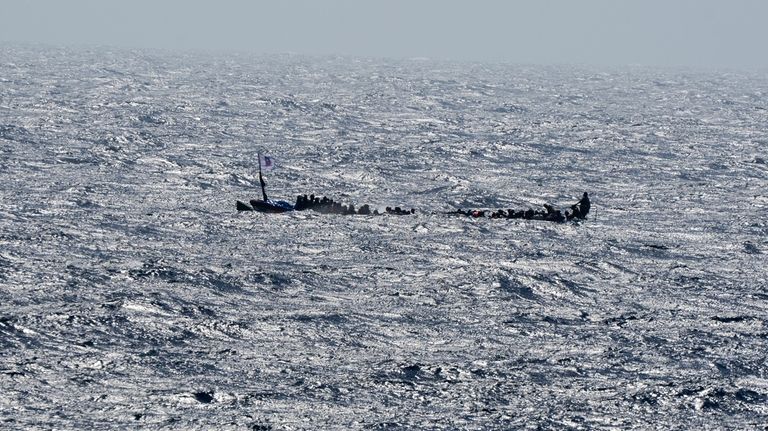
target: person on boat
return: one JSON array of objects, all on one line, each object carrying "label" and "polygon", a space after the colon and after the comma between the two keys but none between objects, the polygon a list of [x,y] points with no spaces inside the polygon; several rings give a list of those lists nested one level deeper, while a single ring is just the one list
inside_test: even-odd
[{"label": "person on boat", "polygon": [[585,219],[591,208],[591,203],[587,192],[584,192],[582,198],[575,204],[571,205],[571,211],[569,214],[566,210],[566,216],[567,220],[578,219]]},{"label": "person on boat", "polygon": [[554,210],[550,212],[545,216],[544,220],[554,222],[560,223],[565,221],[566,217],[564,216],[560,210]]},{"label": "person on boat", "polygon": [[583,218],[580,211],[578,204],[575,204],[571,206],[571,212],[566,211],[566,219],[569,220],[576,218],[582,219]]},{"label": "person on boat", "polygon": [[525,219],[530,220],[534,218],[535,214],[534,210],[530,208],[524,212],[523,217]]},{"label": "person on boat", "polygon": [[566,220],[566,218],[559,209],[555,209],[551,204],[543,204],[546,210],[546,214],[544,214],[542,219],[546,221],[558,222],[562,222]]},{"label": "person on boat", "polygon": [[294,206],[295,210],[300,211],[307,209],[306,196],[307,195],[301,196],[303,195],[297,195],[296,200],[296,202]]},{"label": "person on boat", "polygon": [[446,214],[453,215],[453,214],[460,215],[467,215],[467,213],[462,209],[460,208],[453,211],[449,211],[444,213]]},{"label": "person on boat", "polygon": [[589,212],[591,207],[591,203],[587,192],[584,192],[582,197],[580,201],[578,203],[581,215],[581,218],[585,218],[586,216]]}]

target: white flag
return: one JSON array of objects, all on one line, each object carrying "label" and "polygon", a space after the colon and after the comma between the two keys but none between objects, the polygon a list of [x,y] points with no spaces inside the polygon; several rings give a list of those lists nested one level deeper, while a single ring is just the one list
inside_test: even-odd
[{"label": "white flag", "polygon": [[263,155],[259,155],[259,161],[261,170],[266,171],[272,170],[274,167],[274,160],[271,156]]}]

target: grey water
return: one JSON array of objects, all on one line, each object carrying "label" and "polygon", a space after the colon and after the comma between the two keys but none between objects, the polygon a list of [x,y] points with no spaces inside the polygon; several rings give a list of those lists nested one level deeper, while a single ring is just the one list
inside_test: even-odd
[{"label": "grey water", "polygon": [[[764,429],[768,424],[768,196],[768,74],[755,72],[519,65],[284,55],[262,56],[1,45],[0,58],[0,429],[431,429]],[[258,153],[273,155],[279,167],[267,175],[269,197],[292,201],[297,194],[312,193],[359,205],[416,207],[415,216],[336,216],[307,211],[277,215],[235,212],[235,200],[258,198]],[[586,191],[593,197],[587,221],[558,224],[538,221],[477,219],[444,215],[458,208],[539,208],[546,202],[565,209]]]}]

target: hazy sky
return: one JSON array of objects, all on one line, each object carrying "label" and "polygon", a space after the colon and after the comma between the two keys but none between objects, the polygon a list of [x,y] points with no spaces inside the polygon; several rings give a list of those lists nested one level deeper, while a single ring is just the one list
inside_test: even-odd
[{"label": "hazy sky", "polygon": [[674,66],[768,67],[768,0],[468,0],[464,1],[446,0],[276,0],[272,1],[218,0],[0,0],[0,41],[106,45],[179,49],[231,50],[267,53],[337,54],[376,57],[423,57],[464,60],[485,60],[524,63],[636,64]]}]

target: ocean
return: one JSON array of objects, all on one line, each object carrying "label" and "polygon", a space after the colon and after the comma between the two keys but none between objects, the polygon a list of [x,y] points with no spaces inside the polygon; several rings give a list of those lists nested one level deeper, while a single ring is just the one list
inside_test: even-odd
[{"label": "ocean", "polygon": [[[768,424],[768,195],[768,76],[764,72],[496,64],[436,61],[149,51],[0,44],[0,388],[0,429],[28,429],[489,430],[526,429],[765,429]],[[383,211],[386,206],[416,209],[416,215],[342,216],[307,211],[277,214],[235,211],[235,201],[260,198],[257,154],[271,154],[278,167],[265,175],[270,198],[292,201],[300,194],[314,194]],[[446,214],[457,209],[541,209],[544,203],[568,209],[587,190],[593,209],[585,221],[564,223],[464,217]]]}]

